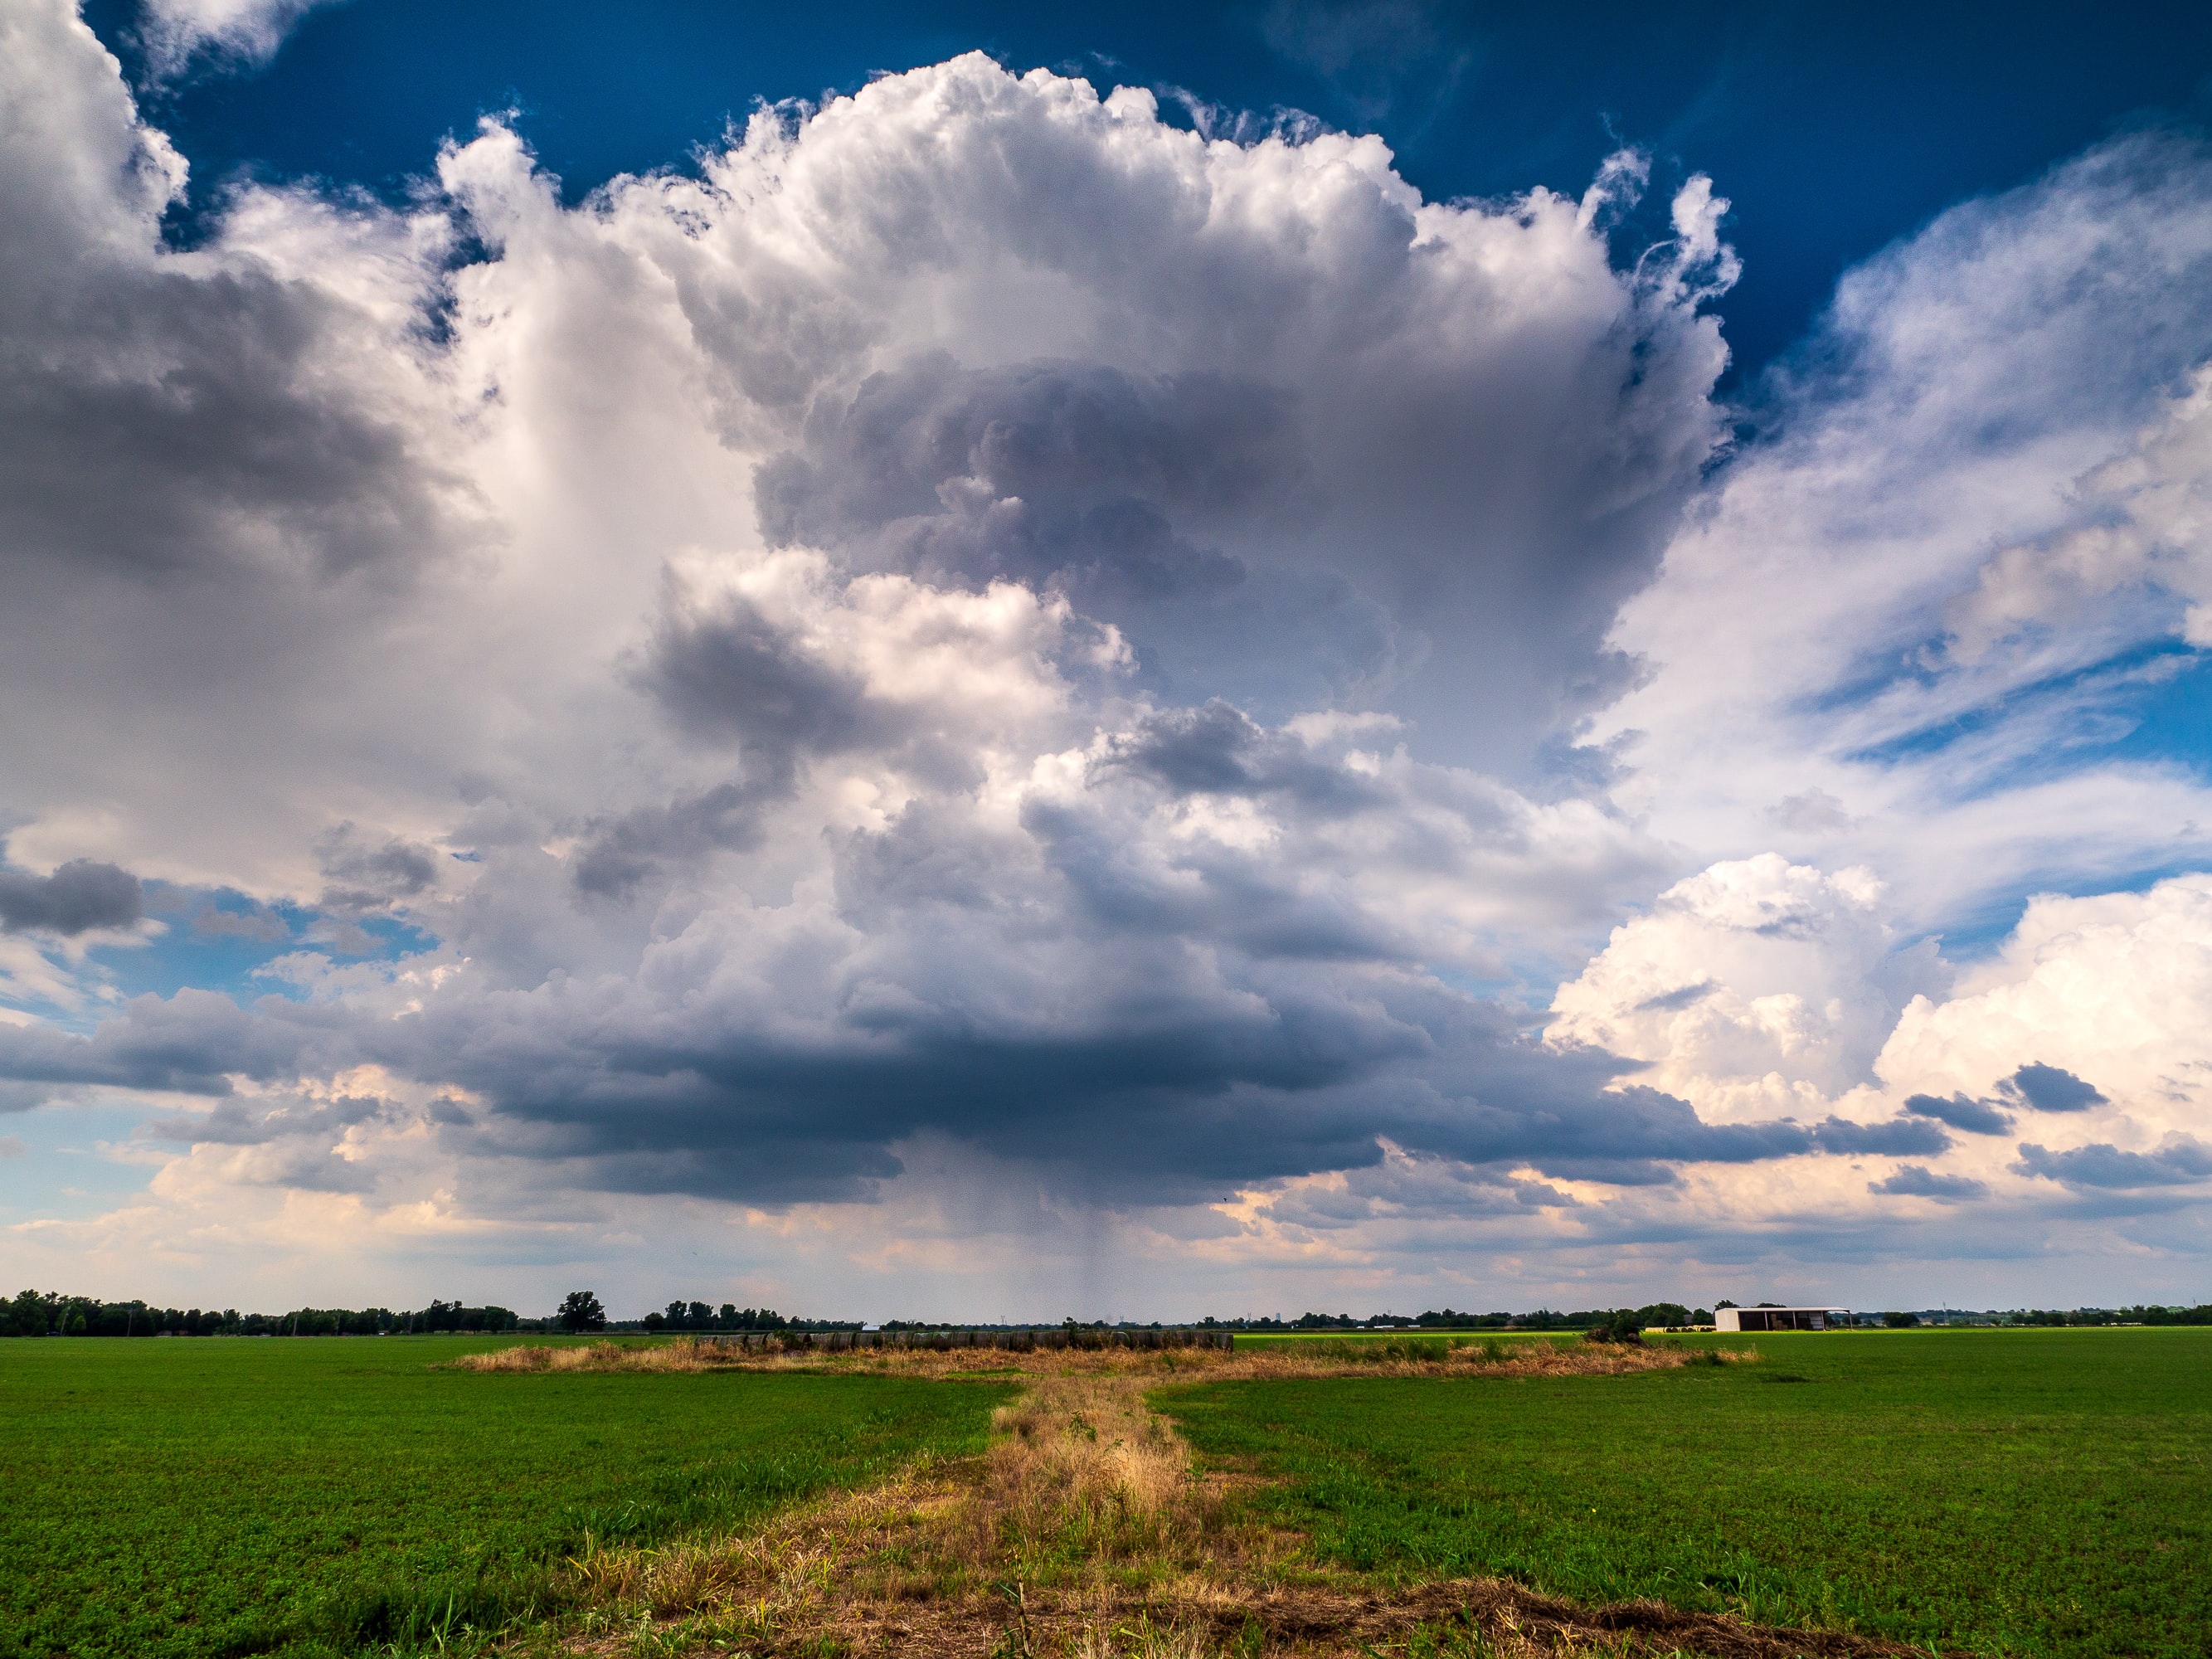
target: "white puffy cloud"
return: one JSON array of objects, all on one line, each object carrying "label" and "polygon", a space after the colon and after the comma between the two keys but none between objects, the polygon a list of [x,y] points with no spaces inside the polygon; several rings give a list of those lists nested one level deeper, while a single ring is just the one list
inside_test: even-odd
[{"label": "white puffy cloud", "polygon": [[1722,1170],[1692,1174],[1683,1195],[1748,1234],[1817,1227],[1832,1251],[1874,1211],[1895,1225],[1901,1206],[1951,1237],[1950,1250],[1966,1256],[1997,1245],[2008,1228],[2027,1227],[2039,1254],[2115,1254],[2148,1263],[2200,1250],[2202,1227],[2175,1214],[2212,1192],[2212,1060],[2204,1012],[2212,1006],[2212,878],[2176,877],[2141,893],[2037,896],[1999,951],[1956,974],[1926,943],[1901,952],[1884,921],[1883,893],[1860,872],[1825,873],[1771,855],[1716,866],[1668,890],[1556,996],[1550,1038],[1596,1044],[1652,1063],[1643,1079],[1691,1099],[1709,1121],[1788,1112],[1806,1121],[1824,1157],[1761,1166],[1753,1182]]},{"label": "white puffy cloud", "polygon": [[1692,1102],[1708,1119],[1738,1121],[1828,1109],[1838,1099],[1873,1080],[1874,1064],[1909,996],[1947,975],[1931,945],[1904,951],[1885,920],[1881,885],[1863,868],[1828,873],[1770,854],[1719,864],[1663,891],[1648,912],[1615,929],[1606,949],[1554,995],[1547,1035],[1553,1042],[1582,1043],[1652,1063],[1646,1080]]},{"label": "white puffy cloud", "polygon": [[[2000,952],[1964,975],[1948,999],[1914,998],[1883,1048],[1876,1068],[1893,1091],[1991,1097],[2015,1111],[2017,1136],[2060,1152],[2103,1143],[2128,1152],[2149,1153],[2173,1141],[2212,1136],[2212,877],[2196,875],[2166,880],[2141,893],[2036,896]],[[2023,1066],[2050,1067],[2085,1081],[2095,1093],[2051,1091],[2006,1085]]]}]

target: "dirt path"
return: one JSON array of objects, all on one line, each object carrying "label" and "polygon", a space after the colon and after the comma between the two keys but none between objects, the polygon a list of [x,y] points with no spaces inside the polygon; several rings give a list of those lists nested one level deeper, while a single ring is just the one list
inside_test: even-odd
[{"label": "dirt path", "polygon": [[[1723,1659],[1884,1659],[1922,1650],[1838,1632],[1774,1630],[1643,1602],[1583,1608],[1499,1581],[1460,1581],[1389,1589],[1315,1567],[1298,1536],[1267,1528],[1237,1499],[1251,1478],[1200,1471],[1187,1443],[1146,1404],[1146,1392],[1185,1376],[1279,1373],[1232,1362],[1163,1364],[1163,1358],[1054,1355],[1011,1369],[1028,1387],[995,1413],[990,1449],[981,1458],[920,1467],[884,1486],[824,1500],[750,1534],[660,1549],[597,1551],[571,1565],[569,1588],[586,1608],[572,1653],[890,1654],[983,1659],[1206,1659],[1262,1656],[1697,1654]],[[1522,1369],[1649,1369],[1646,1361],[1548,1348],[1513,1356]],[[915,1355],[897,1369],[957,1376],[960,1368]]]}]

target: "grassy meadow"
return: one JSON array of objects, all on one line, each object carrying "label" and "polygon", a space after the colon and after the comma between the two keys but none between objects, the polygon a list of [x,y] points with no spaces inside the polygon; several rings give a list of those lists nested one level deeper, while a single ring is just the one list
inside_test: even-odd
[{"label": "grassy meadow", "polygon": [[[0,1659],[483,1653],[485,1632],[529,1632],[520,1650],[803,1653],[878,1650],[887,1620],[919,1620],[966,1653],[1018,1583],[1025,1652],[1135,1655],[1154,1648],[1078,1638],[1084,1620],[1200,1621],[1179,1654],[1422,1652],[1424,1619],[1461,1631],[1454,1652],[1536,1653],[1509,1617],[1473,1647],[1443,1579],[1503,1577],[1583,1606],[1642,1598],[1772,1626],[1838,1628],[1956,1650],[2068,1659],[2203,1654],[2212,1643],[2212,1329],[2182,1328],[1790,1334],[1668,1340],[1672,1354],[1511,1335],[1240,1338],[1236,1352],[757,1359],[677,1343],[513,1353],[536,1369],[471,1370],[455,1362],[508,1346],[501,1338],[9,1341],[0,1350]],[[1316,1646],[1316,1619],[1361,1595],[1396,1601],[1395,1621]],[[1220,1610],[1241,1605],[1302,1635],[1254,1644]],[[1708,1350],[1757,1348],[1756,1364],[1682,1364]]]},{"label": "grassy meadow", "polygon": [[5,1659],[168,1659],[441,1649],[461,1629],[496,1630],[547,1609],[548,1565],[596,1540],[637,1542],[732,1527],[828,1488],[868,1483],[920,1456],[979,1451],[1004,1387],[877,1376],[780,1374],[514,1376],[441,1369],[438,1362],[501,1345],[486,1338],[263,1340],[211,1338],[181,1340],[46,1340],[0,1342],[0,1650]]},{"label": "grassy meadow", "polygon": [[1760,1364],[1558,1380],[1377,1378],[1218,1383],[1155,1395],[1204,1457],[1281,1479],[1252,1499],[1272,1521],[1306,1534],[1322,1563],[1398,1579],[1498,1575],[1587,1602],[1649,1597],[1783,1625],[1823,1624],[1948,1648],[2051,1656],[2200,1656],[2212,1650],[2212,1332],[2202,1328],[1810,1334],[1695,1339],[1706,1346],[1758,1346]]}]

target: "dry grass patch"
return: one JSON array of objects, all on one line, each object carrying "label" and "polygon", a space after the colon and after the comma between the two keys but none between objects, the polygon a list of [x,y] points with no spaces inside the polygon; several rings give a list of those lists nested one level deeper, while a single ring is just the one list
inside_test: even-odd
[{"label": "dry grass patch", "polygon": [[520,1345],[459,1358],[453,1363],[460,1369],[492,1372],[794,1370],[947,1378],[994,1377],[1135,1376],[1152,1388],[1178,1382],[1438,1375],[1519,1376],[1613,1376],[1698,1364],[1757,1363],[1758,1351],[1692,1347],[1669,1344],[1616,1345],[1569,1339],[1520,1339],[1313,1341],[1240,1350],[946,1351],[885,1349],[828,1353],[811,1350],[748,1349],[706,1339],[684,1338],[559,1346]]},{"label": "dry grass patch", "polygon": [[567,1589],[586,1607],[569,1652],[972,1656],[974,1659],[1253,1659],[1261,1655],[1628,1653],[1663,1650],[1767,1659],[1789,1652],[1859,1656],[1905,1650],[1838,1637],[1789,1648],[1731,1621],[1656,1608],[1577,1610],[1497,1583],[1471,1583],[1389,1592],[1313,1567],[1297,1536],[1266,1528],[1238,1499],[1249,1478],[1201,1471],[1172,1425],[1146,1404],[1146,1391],[1174,1381],[1352,1375],[1602,1376],[1704,1363],[1693,1351],[1541,1341],[1351,1356],[1322,1344],[1285,1351],[1154,1352],[745,1354],[696,1341],[531,1350],[477,1357],[476,1369],[812,1370],[1024,1379],[1024,1392],[994,1414],[993,1443],[983,1457],[920,1466],[886,1486],[817,1503],[748,1534],[654,1549],[590,1549],[567,1565]]}]

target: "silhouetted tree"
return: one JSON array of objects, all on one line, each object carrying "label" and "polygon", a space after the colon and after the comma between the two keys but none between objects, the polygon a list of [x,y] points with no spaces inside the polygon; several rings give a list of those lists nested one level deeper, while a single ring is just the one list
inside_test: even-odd
[{"label": "silhouetted tree", "polygon": [[562,1328],[572,1333],[604,1329],[608,1322],[604,1306],[595,1294],[586,1291],[573,1291],[565,1297],[557,1311],[556,1317]]}]

